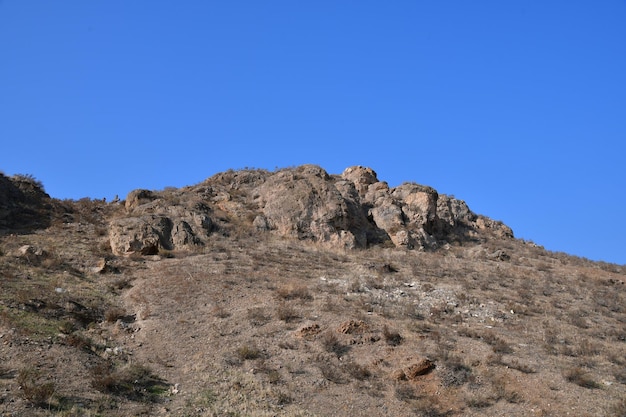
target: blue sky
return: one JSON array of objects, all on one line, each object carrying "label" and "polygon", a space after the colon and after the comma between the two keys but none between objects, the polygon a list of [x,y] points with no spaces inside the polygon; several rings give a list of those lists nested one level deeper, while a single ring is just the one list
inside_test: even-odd
[{"label": "blue sky", "polygon": [[228,168],[257,167],[271,169],[314,162],[334,174],[351,165],[368,165],[393,186],[412,180],[465,200],[473,211],[505,222],[519,236],[554,250],[626,265],[625,233],[626,47],[626,0],[578,1],[314,1],[244,1],[0,0],[0,168],[5,174],[28,173],[41,180],[53,198],[122,197],[132,189],[191,185]]}]

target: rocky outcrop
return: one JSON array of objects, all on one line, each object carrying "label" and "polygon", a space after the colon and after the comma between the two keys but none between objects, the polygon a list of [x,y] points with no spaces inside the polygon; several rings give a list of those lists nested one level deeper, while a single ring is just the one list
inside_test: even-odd
[{"label": "rocky outcrop", "polygon": [[189,206],[176,204],[164,197],[146,190],[136,190],[130,192],[125,202],[125,206],[129,216],[112,220],[109,225],[109,236],[112,252],[117,255],[126,255],[136,253],[147,255],[157,254],[162,250],[171,250],[192,249],[203,245],[211,231],[212,222],[208,214],[210,210],[205,204],[196,201]]},{"label": "rocky outcrop", "polygon": [[32,177],[27,175],[17,175],[10,177],[0,174],[0,231],[15,231],[20,232],[38,228],[47,227],[50,223],[52,209],[50,196],[45,192],[41,183]]},{"label": "rocky outcrop", "polygon": [[392,188],[385,182],[378,180],[376,172],[370,168],[358,166],[348,168],[340,175],[331,175],[317,165],[304,165],[299,167],[271,172],[260,170],[229,171],[213,176],[197,186],[159,192],[139,189],[130,192],[125,201],[127,216],[112,221],[110,225],[111,246],[115,254],[143,253],[152,255],[160,250],[186,249],[204,245],[214,230],[228,235],[236,228],[247,228],[253,233],[272,233],[289,238],[308,240],[335,247],[358,248],[389,242],[397,247],[422,250],[433,249],[447,242],[479,239],[482,235],[494,234],[500,237],[512,237],[512,231],[501,223],[473,214],[465,202],[452,197],[438,194],[433,188],[415,183],[406,183]]}]

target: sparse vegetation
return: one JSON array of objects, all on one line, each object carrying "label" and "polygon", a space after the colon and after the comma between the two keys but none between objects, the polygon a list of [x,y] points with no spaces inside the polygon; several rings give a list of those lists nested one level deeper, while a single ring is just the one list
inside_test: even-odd
[{"label": "sparse vegetation", "polygon": [[[148,195],[141,210],[142,197],[128,204],[88,199],[58,202],[49,200],[26,217],[27,231],[14,229],[0,235],[0,414],[41,416],[202,415],[261,415],[308,416],[334,414],[368,415],[380,413],[384,403],[386,415],[455,416],[468,415],[526,415],[532,407],[538,415],[566,415],[574,406],[580,415],[625,415],[626,359],[626,268],[550,252],[531,243],[492,235],[488,229],[472,229],[473,238],[458,236],[436,249],[417,251],[395,248],[384,236],[364,249],[346,250],[311,238],[310,224],[297,224],[298,237],[279,237],[275,223],[263,223],[261,206],[251,184],[267,182],[268,172],[233,172],[188,189],[170,189]],[[110,244],[111,220],[135,222],[133,215],[167,202],[169,213],[195,213],[197,217],[185,219],[196,234],[200,223],[210,238],[188,250],[166,245],[155,256],[138,251],[122,254]],[[160,215],[166,231],[175,226]],[[284,169],[289,178],[305,175]],[[37,220],[36,213],[45,213],[49,221]],[[176,230],[188,230],[181,222]]]},{"label": "sparse vegetation", "polygon": [[22,396],[31,403],[38,407],[45,407],[49,405],[56,390],[56,386],[49,376],[44,375],[40,370],[32,367],[28,367],[20,370],[17,375],[16,381],[21,390]]},{"label": "sparse vegetation", "polygon": [[262,355],[261,351],[254,345],[244,344],[238,348],[236,352],[239,359],[242,360],[250,360],[259,359]]},{"label": "sparse vegetation", "polygon": [[565,372],[565,376],[568,381],[585,388],[594,389],[600,388],[600,384],[593,380],[591,376],[585,371],[579,367],[574,367]]}]

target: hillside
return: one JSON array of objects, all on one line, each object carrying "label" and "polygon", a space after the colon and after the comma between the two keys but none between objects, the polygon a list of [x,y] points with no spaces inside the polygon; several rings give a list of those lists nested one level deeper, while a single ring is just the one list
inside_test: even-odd
[{"label": "hillside", "polygon": [[50,197],[33,177],[0,177],[0,412],[2,416],[375,416],[626,416],[626,267],[550,252],[533,243],[515,238],[512,230],[503,223],[472,212],[465,202],[414,182],[390,188],[371,168],[352,167],[333,175],[314,165],[278,170],[225,171],[193,186],[160,190],[134,190],[122,201],[81,200],[64,202]]}]

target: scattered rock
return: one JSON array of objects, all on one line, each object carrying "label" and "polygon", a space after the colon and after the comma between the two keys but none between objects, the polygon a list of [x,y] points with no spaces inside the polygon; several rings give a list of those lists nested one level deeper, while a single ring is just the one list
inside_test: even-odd
[{"label": "scattered rock", "polygon": [[487,258],[492,260],[501,261],[506,261],[510,260],[510,256],[503,250],[497,250],[491,254],[487,254]]},{"label": "scattered rock", "polygon": [[99,274],[103,274],[109,272],[110,268],[108,264],[108,260],[105,258],[101,258],[96,266],[92,268],[92,272]]},{"label": "scattered rock", "polygon": [[395,369],[391,374],[391,379],[397,381],[402,381],[407,380],[407,377],[403,369]]},{"label": "scattered rock", "polygon": [[314,323],[303,327],[296,332],[296,334],[300,337],[307,339],[311,339],[321,332],[321,329],[319,325]]},{"label": "scattered rock", "polygon": [[361,320],[350,320],[345,322],[344,322],[337,328],[337,332],[344,334],[348,334],[363,333],[369,330],[369,326],[365,322]]},{"label": "scattered rock", "polygon": [[408,380],[416,380],[420,376],[427,374],[435,368],[435,366],[428,358],[423,358],[418,361],[410,365],[403,370],[403,372]]},{"label": "scattered rock", "polygon": [[15,251],[15,256],[19,258],[25,258],[36,257],[40,258],[46,256],[46,252],[42,249],[31,245],[23,245]]}]

